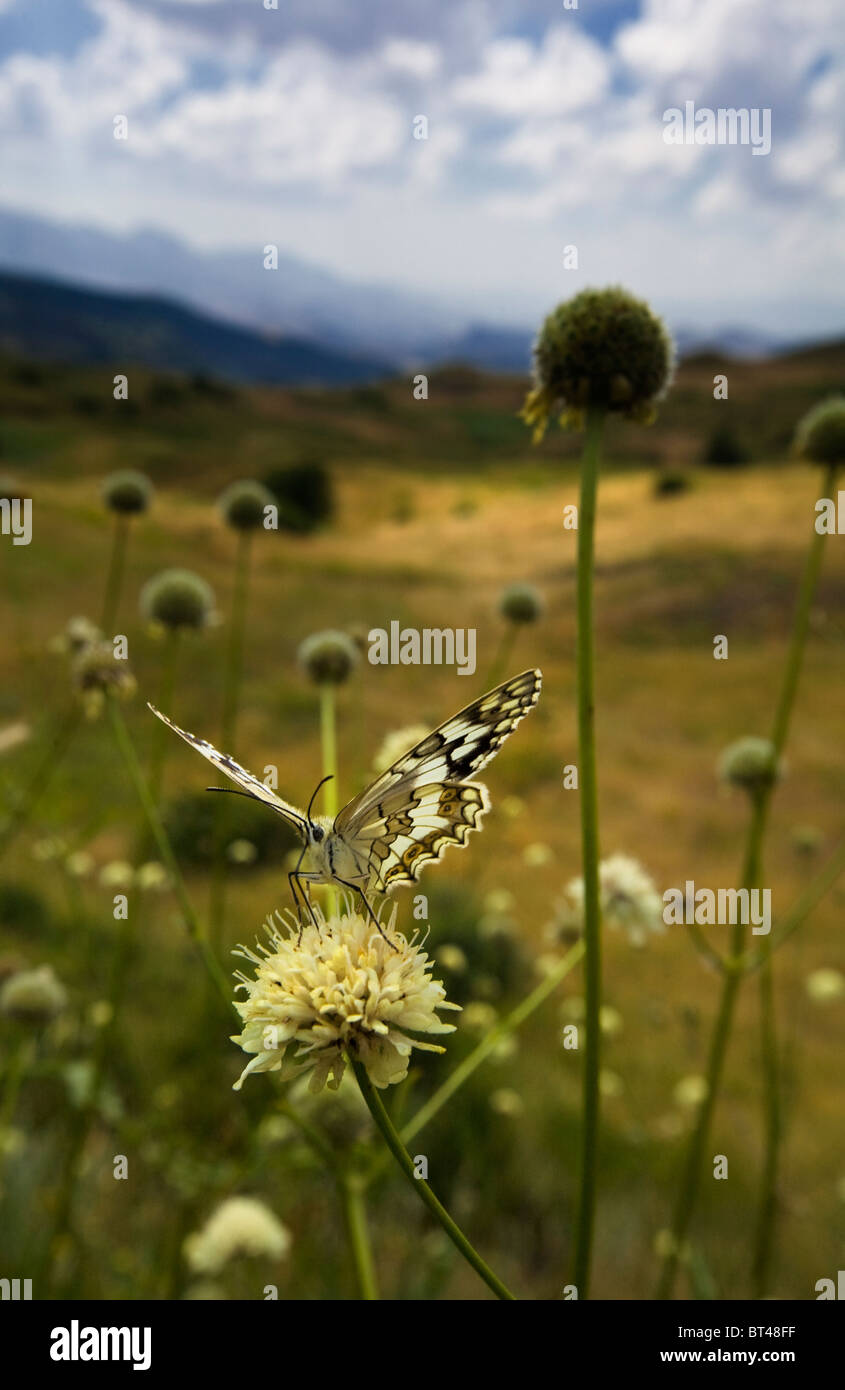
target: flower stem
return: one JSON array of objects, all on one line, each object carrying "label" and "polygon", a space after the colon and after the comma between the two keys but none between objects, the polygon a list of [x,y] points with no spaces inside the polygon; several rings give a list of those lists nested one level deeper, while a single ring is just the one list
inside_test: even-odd
[{"label": "flower stem", "polygon": [[[242,678],[247,601],[252,537],[249,531],[238,531],[231,614],[224,677],[221,747],[224,752],[234,752],[240,688]],[[211,939],[215,944],[219,943],[225,912],[227,869],[225,834],[226,823],[231,810],[228,798],[222,796],[216,809],[216,835],[209,911]]]},{"label": "flower stem", "polygon": [[[335,688],[331,683],[325,682],[319,686],[320,726],[323,776],[331,779],[325,783],[323,794],[324,813],[332,818],[336,816],[338,808],[338,773],[337,760]],[[335,913],[337,906],[337,894],[332,887],[327,894],[329,914]]]},{"label": "flower stem", "polygon": [[112,532],[112,544],[103,604],[101,625],[104,636],[110,640],[118,610],[123,581],[129,530],[129,518],[124,514],[116,514]]},{"label": "flower stem", "polygon": [[372,1085],[364,1065],[350,1055],[349,1061],[368,1109],[387,1146],[404,1174],[423,1202],[433,1214],[457,1249],[499,1299],[511,1302],[515,1298],[482,1259],[430,1188],[426,1180],[415,1176],[414,1163],[404,1146],[378,1094]]},{"label": "flower stem", "polygon": [[502,673],[506,668],[511,656],[515,643],[517,632],[517,625],[509,622],[504,631],[492,664],[489,671],[485,685],[486,690],[492,689],[502,678]]},{"label": "flower stem", "polygon": [[[701,1103],[688,1143],[672,1220],[672,1241],[664,1260],[656,1292],[657,1299],[671,1298],[679,1257],[684,1245],[697,1200],[704,1157],[719,1088],[738,992],[745,973],[740,963],[746,930],[739,914],[732,935],[731,959],[724,963],[721,996],[710,1044],[706,1073],[707,1091]],[[753,801],[751,818],[742,877],[744,889],[758,886],[762,840],[765,824],[765,799],[758,795]]]},{"label": "flower stem", "polygon": [[[166,645],[157,697],[157,707],[169,717],[173,718],[173,696],[175,687],[177,659],[180,641],[179,629],[172,628],[167,630]],[[155,805],[159,805],[164,768],[167,733],[166,727],[161,720],[155,720],[152,745],[150,750],[149,781],[150,794]]]},{"label": "flower stem", "polygon": [[65,754],[81,720],[81,712],[77,706],[72,706],[57,726],[44,757],[39,763],[22,797],[8,819],[0,830],[0,859],[26,825],[40,797],[46,789],[59,763]]},{"label": "flower stem", "polygon": [[494,1050],[502,1040],[522,1025],[551,994],[582,958],[585,948],[580,940],[523,1001],[493,1027],[401,1130],[401,1141],[407,1144],[425,1127]]},{"label": "flower stem", "polygon": [[145,814],[159,853],[169,872],[187,931],[199,954],[208,973],[228,1008],[232,1006],[230,986],[211,948],[188,895],[185,883],[165,830],[150,788],[145,779],[124,719],[114,697],[107,696],[107,705],[114,735]]},{"label": "flower stem", "polygon": [[360,1296],[364,1301],[377,1301],[379,1296],[367,1221],[365,1194],[365,1184],[357,1174],[345,1173],[338,1177],[338,1192],[342,1208]]},{"label": "flower stem", "polygon": [[[777,1210],[777,1189],[782,1128],[778,1038],[771,955],[773,942],[767,937],[761,950],[762,960],[759,982],[761,1052],[763,1061],[765,1136],[763,1171],[756,1222],[752,1263],[752,1280],[754,1296],[762,1299],[767,1291],[773,1250],[774,1226]],[[787,659],[775,714],[771,738],[776,764],[785,746],[797,692],[809,628],[811,608],[820,573],[825,536],[814,529],[812,539],[800,586]],[[831,496],[835,485],[836,465],[830,465],[825,473],[822,496]],[[766,808],[771,797],[772,787],[766,795]]]},{"label": "flower stem", "polygon": [[584,907],[585,981],[585,1040],[583,1070],[583,1109],[581,1139],[579,1200],[575,1232],[575,1282],[580,1300],[588,1298],[594,1225],[599,1129],[600,1008],[601,996],[601,923],[600,919],[598,809],[595,737],[593,598],[594,535],[601,438],[604,420],[603,412],[591,408],[587,415],[582,463],[578,525],[577,571],[577,698],[579,769]]}]

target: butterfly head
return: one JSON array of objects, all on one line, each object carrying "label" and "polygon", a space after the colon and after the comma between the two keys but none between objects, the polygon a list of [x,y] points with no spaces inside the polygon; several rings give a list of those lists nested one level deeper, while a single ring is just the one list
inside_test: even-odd
[{"label": "butterfly head", "polygon": [[305,829],[309,845],[318,845],[324,842],[330,823],[320,817],[312,819],[312,809],[317,795],[324,784],[333,778],[330,774],[321,779],[311,796],[306,813],[306,824]]}]

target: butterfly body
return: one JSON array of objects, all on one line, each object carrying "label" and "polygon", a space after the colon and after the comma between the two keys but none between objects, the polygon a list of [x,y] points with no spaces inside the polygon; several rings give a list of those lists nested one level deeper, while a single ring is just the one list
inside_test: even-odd
[{"label": "butterfly body", "polygon": [[401,757],[343,807],[335,818],[299,811],[230,757],[178,726],[151,705],[152,712],[235,783],[241,792],[265,803],[297,832],[303,847],[297,867],[289,876],[296,903],[304,882],[334,884],[360,893],[370,913],[368,894],[390,894],[398,885],[416,882],[425,864],[439,860],[449,845],[464,846],[471,832],[478,829],[491,804],[486,787],[473,776],[495,756],[504,741],[540,698],[541,672],[531,669],[495,688],[449,719]]}]

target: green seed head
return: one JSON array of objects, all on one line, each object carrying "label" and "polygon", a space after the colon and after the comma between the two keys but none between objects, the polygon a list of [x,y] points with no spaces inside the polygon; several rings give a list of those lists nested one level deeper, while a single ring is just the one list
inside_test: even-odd
[{"label": "green seed head", "polygon": [[342,631],[327,630],[308,637],[301,644],[298,651],[298,660],[301,667],[316,684],[340,684],[345,682],[359,661],[359,651],[353,639]]},{"label": "green seed head", "polygon": [[824,465],[842,465],[845,461],[845,395],[829,397],[811,409],[800,421],[795,435],[795,453],[808,461]]},{"label": "green seed head", "polygon": [[274,504],[274,497],[263,484],[252,480],[236,481],[225,489],[218,500],[218,506],[225,522],[235,530],[248,531],[262,527],[265,515],[265,508]]},{"label": "green seed head", "polygon": [[19,1022],[36,1025],[48,1023],[65,1009],[67,1002],[67,995],[64,987],[56,976],[51,966],[45,965],[35,969],[17,972],[7,979],[0,990],[0,1014]]},{"label": "green seed head", "polygon": [[130,699],[136,693],[137,683],[126,660],[115,657],[113,647],[107,642],[93,642],[82,648],[74,660],[72,670],[74,685],[80,696],[87,716],[92,719],[98,716],[103,706],[106,695],[111,694],[122,700]]},{"label": "green seed head", "polygon": [[508,587],[502,592],[499,602],[499,610],[502,617],[515,625],[529,624],[538,620],[543,614],[545,605],[542,597],[535,587],[526,583],[517,583]]},{"label": "green seed head", "polygon": [[746,791],[751,795],[757,795],[783,776],[783,764],[775,761],[774,747],[769,740],[749,735],[736,741],[724,750],[719,759],[718,770],[721,779]]},{"label": "green seed head", "polygon": [[150,505],[153,489],[150,480],[142,473],[132,470],[119,470],[109,475],[102,483],[101,496],[106,507],[116,513],[130,515],[145,512]]},{"label": "green seed head", "polygon": [[199,575],[184,569],[174,568],[162,572],[148,581],[141,592],[140,605],[142,615],[146,620],[160,624],[170,630],[200,630],[211,622],[214,610],[214,595],[210,586]]},{"label": "green seed head", "polygon": [[668,389],[674,366],[674,346],[666,327],[645,302],[637,299],[618,286],[600,290],[585,290],[552,311],[543,324],[534,347],[534,387],[527,397],[521,416],[534,427],[534,441],[541,439],[552,413],[559,411],[562,426],[582,427],[587,409],[618,413],[642,423],[652,423],[656,405]]}]

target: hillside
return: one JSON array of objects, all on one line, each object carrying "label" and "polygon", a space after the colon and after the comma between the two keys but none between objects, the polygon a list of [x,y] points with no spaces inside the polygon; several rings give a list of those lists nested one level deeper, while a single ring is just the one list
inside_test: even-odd
[{"label": "hillside", "polygon": [[338,384],[371,380],[387,373],[386,364],[375,359],[339,353],[304,339],[264,335],[204,316],[160,297],[98,292],[39,278],[0,273],[0,349],[49,362],[115,363],[118,371],[138,363],[166,370],[207,373],[237,381]]}]

